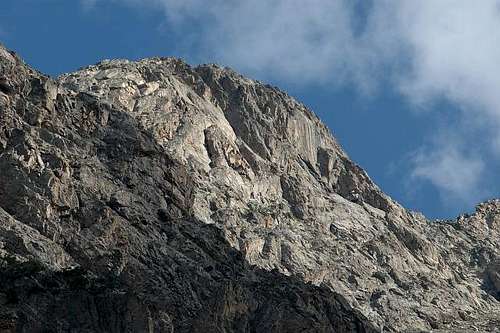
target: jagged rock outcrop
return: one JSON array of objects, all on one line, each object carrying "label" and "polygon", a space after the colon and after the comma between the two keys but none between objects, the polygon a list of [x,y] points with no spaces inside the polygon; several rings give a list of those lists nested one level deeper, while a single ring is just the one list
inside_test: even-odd
[{"label": "jagged rock outcrop", "polygon": [[29,68],[15,55],[0,46],[0,255],[3,264],[0,276],[0,331],[13,332],[346,332],[483,331],[491,331],[499,325],[500,305],[499,249],[500,235],[500,201],[483,203],[472,216],[460,216],[456,221],[430,222],[421,215],[407,211],[383,193],[357,165],[352,162],[318,118],[299,103],[276,88],[242,77],[231,70],[211,65],[192,67],[175,58],[155,58],[132,62],[124,60],[105,61],[54,80]]}]

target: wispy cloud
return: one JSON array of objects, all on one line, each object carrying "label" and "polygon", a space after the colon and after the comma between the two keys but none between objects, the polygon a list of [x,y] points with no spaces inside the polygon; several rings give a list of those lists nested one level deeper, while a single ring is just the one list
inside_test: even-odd
[{"label": "wispy cloud", "polygon": [[439,189],[445,201],[458,200],[469,205],[483,199],[488,193],[487,175],[488,163],[493,164],[500,154],[500,120],[500,77],[496,73],[496,64],[500,58],[500,29],[500,2],[487,0],[478,2],[446,0],[438,1],[423,0],[399,2],[397,30],[411,57],[411,66],[408,71],[395,71],[398,78],[396,82],[401,92],[417,105],[425,107],[437,100],[445,98],[457,107],[455,122],[441,125],[441,132],[454,133],[453,135],[436,135],[432,143],[418,151],[414,160],[412,177],[429,181]]},{"label": "wispy cloud", "polygon": [[[318,82],[331,85],[349,84],[360,88],[361,92],[375,92],[382,83],[401,93],[419,108],[426,108],[437,100],[446,99],[457,106],[457,125],[445,125],[441,130],[458,134],[444,140],[437,136],[432,144],[422,148],[415,155],[412,177],[431,181],[445,195],[460,197],[462,193],[480,193],[480,180],[486,168],[485,161],[495,155],[500,158],[500,78],[497,69],[500,53],[500,0],[471,1],[467,0],[312,0],[308,1],[282,0],[227,1],[223,0],[107,0],[137,6],[152,6],[163,10],[171,28],[181,31],[187,25],[199,25],[193,45],[197,46],[195,53],[201,54],[203,58],[214,59],[262,79],[284,80],[306,84]],[[488,147],[480,152],[468,140],[456,139],[469,135],[466,124],[470,120]],[[477,200],[477,194],[463,200]],[[84,0],[90,6],[95,0]]]},{"label": "wispy cloud", "polygon": [[94,8],[98,4],[96,3],[101,2],[98,0],[80,0],[80,2],[84,10],[90,10]]},{"label": "wispy cloud", "polygon": [[488,194],[488,190],[485,186],[485,177],[483,177],[486,167],[485,162],[479,153],[471,152],[461,139],[450,135],[441,135],[433,139],[433,144],[422,148],[412,154],[411,161],[413,169],[411,173],[411,178],[412,182],[424,180],[428,181],[440,190],[441,197],[444,203],[450,206],[458,207],[470,204],[472,202],[477,202],[483,198]]}]

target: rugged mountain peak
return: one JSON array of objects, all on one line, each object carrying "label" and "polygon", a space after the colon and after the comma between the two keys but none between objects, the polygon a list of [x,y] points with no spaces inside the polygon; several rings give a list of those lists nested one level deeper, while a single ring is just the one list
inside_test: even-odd
[{"label": "rugged mountain peak", "polygon": [[8,95],[13,93],[17,90],[19,90],[19,83],[14,80],[16,76],[7,74],[12,73],[15,68],[20,68],[23,70],[27,70],[22,62],[19,58],[15,53],[8,50],[0,44],[0,69],[2,73],[4,73],[0,81],[0,94],[1,98],[0,103],[6,103],[6,99]]},{"label": "rugged mountain peak", "polygon": [[175,58],[152,58],[139,61],[107,60],[53,80],[31,69],[6,50],[0,49],[0,78],[10,85],[0,93],[0,223],[0,253],[5,270],[0,275],[0,324],[18,331],[187,331],[220,332],[261,331],[367,332],[441,329],[450,331],[493,328],[499,312],[498,235],[495,231],[499,202],[484,203],[473,216],[464,216],[452,223],[431,223],[422,216],[405,210],[383,193],[357,165],[351,161],[328,130],[312,112],[279,89],[245,78],[229,69],[211,65],[192,67]]},{"label": "rugged mountain peak", "polygon": [[7,49],[4,45],[0,43],[0,58],[2,61],[3,62],[15,62],[19,60],[19,59],[14,52]]},{"label": "rugged mountain peak", "polygon": [[[229,69],[211,65],[205,65],[194,68],[175,58],[153,58],[137,62],[119,61],[107,61],[60,78],[61,84],[69,89],[103,98],[126,110],[135,117],[183,164],[190,160],[206,171],[212,170],[210,153],[234,154],[223,158],[236,165],[232,167],[249,180],[258,172],[267,184],[269,176],[276,176],[282,173],[294,173],[296,168],[304,171],[313,182],[329,188],[350,200],[362,199],[377,208],[388,209],[392,203],[373,183],[362,169],[351,162],[327,129],[316,116],[288,95],[273,87],[245,78]],[[226,152],[221,151],[212,145],[226,145]],[[158,110],[165,111],[158,117]],[[253,193],[256,197],[262,193]]]}]

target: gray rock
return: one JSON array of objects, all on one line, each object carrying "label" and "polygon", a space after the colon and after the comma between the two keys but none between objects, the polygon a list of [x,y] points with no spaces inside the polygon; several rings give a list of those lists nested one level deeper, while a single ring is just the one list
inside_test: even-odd
[{"label": "gray rock", "polygon": [[439,223],[404,209],[380,190],[360,167],[352,162],[320,120],[304,106],[276,88],[243,77],[228,69],[208,64],[194,68],[174,58],[155,58],[132,62],[124,60],[105,61],[53,80],[29,68],[15,55],[0,46],[0,253],[3,268],[0,274],[0,330],[14,332],[340,332],[493,331],[499,324],[500,201],[480,204],[473,215]]}]

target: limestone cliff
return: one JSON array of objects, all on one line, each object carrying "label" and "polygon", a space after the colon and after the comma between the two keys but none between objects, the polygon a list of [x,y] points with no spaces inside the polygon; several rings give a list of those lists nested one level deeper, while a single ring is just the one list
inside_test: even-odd
[{"label": "limestone cliff", "polygon": [[500,323],[500,201],[480,204],[473,215],[436,223],[403,208],[382,192],[359,166],[352,162],[320,120],[304,106],[276,88],[243,77],[230,70],[212,65],[192,67],[175,58],[154,58],[133,62],[125,60],[109,60],[54,79],[32,70],[16,55],[0,46],[0,278],[0,332],[342,332],[493,331]]}]

